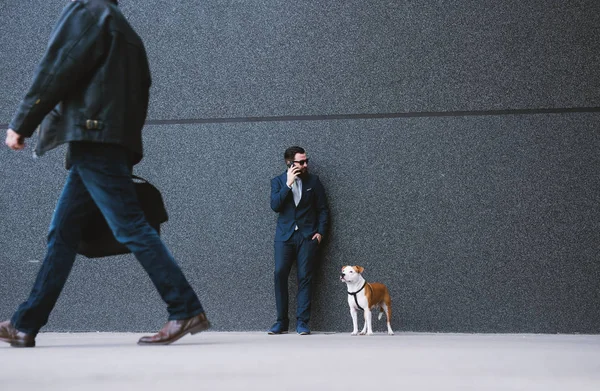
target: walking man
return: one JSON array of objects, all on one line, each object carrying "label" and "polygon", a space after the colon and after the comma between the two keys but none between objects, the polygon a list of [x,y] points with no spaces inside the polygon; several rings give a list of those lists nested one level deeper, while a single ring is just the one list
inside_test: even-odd
[{"label": "walking man", "polygon": [[308,158],[303,148],[295,146],[287,149],[283,154],[288,170],[271,180],[271,208],[279,214],[277,222],[274,247],[275,261],[275,270],[274,274],[277,321],[267,333],[272,334],[287,333],[289,325],[288,310],[288,279],[294,260],[297,264],[298,291],[297,295],[296,332],[301,335],[310,334],[309,324],[311,311],[311,283],[318,247],[326,234],[329,214],[324,188],[317,176],[308,172]]},{"label": "walking man", "polygon": [[73,0],[64,9],[53,31],[45,53],[35,73],[32,84],[20,105],[7,130],[6,145],[13,150],[23,150],[25,141],[41,123],[36,153],[40,155],[61,144],[69,143],[67,165],[70,170],[50,224],[46,255],[28,299],[20,305],[10,320],[0,323],[0,340],[10,343],[12,347],[33,347],[39,330],[45,325],[73,266],[83,226],[89,213],[99,208],[118,241],[130,249],[147,273],[166,304],[169,315],[167,324],[155,335],[140,338],[138,344],[169,344],[190,333],[194,334],[210,327],[200,302],[172,256],[156,232],[146,221],[138,201],[131,176],[133,166],[143,158],[142,129],[146,118],[151,80],[147,57],[142,41],[119,10],[117,0]]}]

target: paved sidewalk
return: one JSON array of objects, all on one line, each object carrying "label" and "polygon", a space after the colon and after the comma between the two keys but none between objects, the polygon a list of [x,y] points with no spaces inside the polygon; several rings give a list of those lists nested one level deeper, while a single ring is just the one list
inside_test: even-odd
[{"label": "paved sidewalk", "polygon": [[600,336],[578,335],[495,335],[397,333],[394,337],[380,334],[370,337],[352,337],[347,334],[316,333],[310,336],[287,335],[269,336],[264,333],[237,333],[208,332],[193,336],[188,336],[171,346],[150,347],[136,346],[140,334],[120,333],[42,333],[37,338],[38,347],[31,349],[15,349],[4,343],[0,344],[0,390],[165,390],[181,388],[197,390],[304,390],[447,390],[550,390],[600,391]]}]

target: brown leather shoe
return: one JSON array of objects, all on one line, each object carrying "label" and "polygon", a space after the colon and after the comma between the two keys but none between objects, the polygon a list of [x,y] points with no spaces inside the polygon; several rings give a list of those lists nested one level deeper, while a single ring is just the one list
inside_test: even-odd
[{"label": "brown leather shoe", "polygon": [[156,334],[152,336],[143,336],[137,343],[141,345],[166,345],[176,341],[189,333],[194,334],[207,330],[210,326],[205,314],[201,313],[191,318],[179,320],[168,321],[162,329]]},{"label": "brown leather shoe", "polygon": [[13,347],[35,347],[35,336],[21,332],[14,328],[10,321],[0,322],[0,340],[9,343]]}]

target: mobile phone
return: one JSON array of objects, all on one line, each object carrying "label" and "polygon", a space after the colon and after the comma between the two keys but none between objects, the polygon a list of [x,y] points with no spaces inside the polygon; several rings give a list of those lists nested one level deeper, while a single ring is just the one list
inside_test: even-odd
[{"label": "mobile phone", "polygon": [[295,162],[289,162],[291,163],[287,163],[288,168],[290,168],[295,165]]}]

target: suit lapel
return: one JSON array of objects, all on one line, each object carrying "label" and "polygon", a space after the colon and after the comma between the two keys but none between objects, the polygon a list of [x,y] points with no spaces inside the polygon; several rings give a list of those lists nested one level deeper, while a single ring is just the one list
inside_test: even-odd
[{"label": "suit lapel", "polygon": [[302,196],[299,205],[304,203],[304,202],[308,200],[309,197],[308,197],[307,193],[309,190],[312,191],[312,177],[309,173],[302,181]]},{"label": "suit lapel", "polygon": [[[301,195],[302,195],[299,203],[297,207],[298,207],[304,203],[309,197],[307,195],[308,190],[313,191],[312,188],[312,176],[313,175],[309,174],[302,180],[302,190]],[[287,171],[286,171],[279,177],[283,186],[287,186]],[[294,202],[293,199],[293,194],[290,198],[292,203]]]}]

